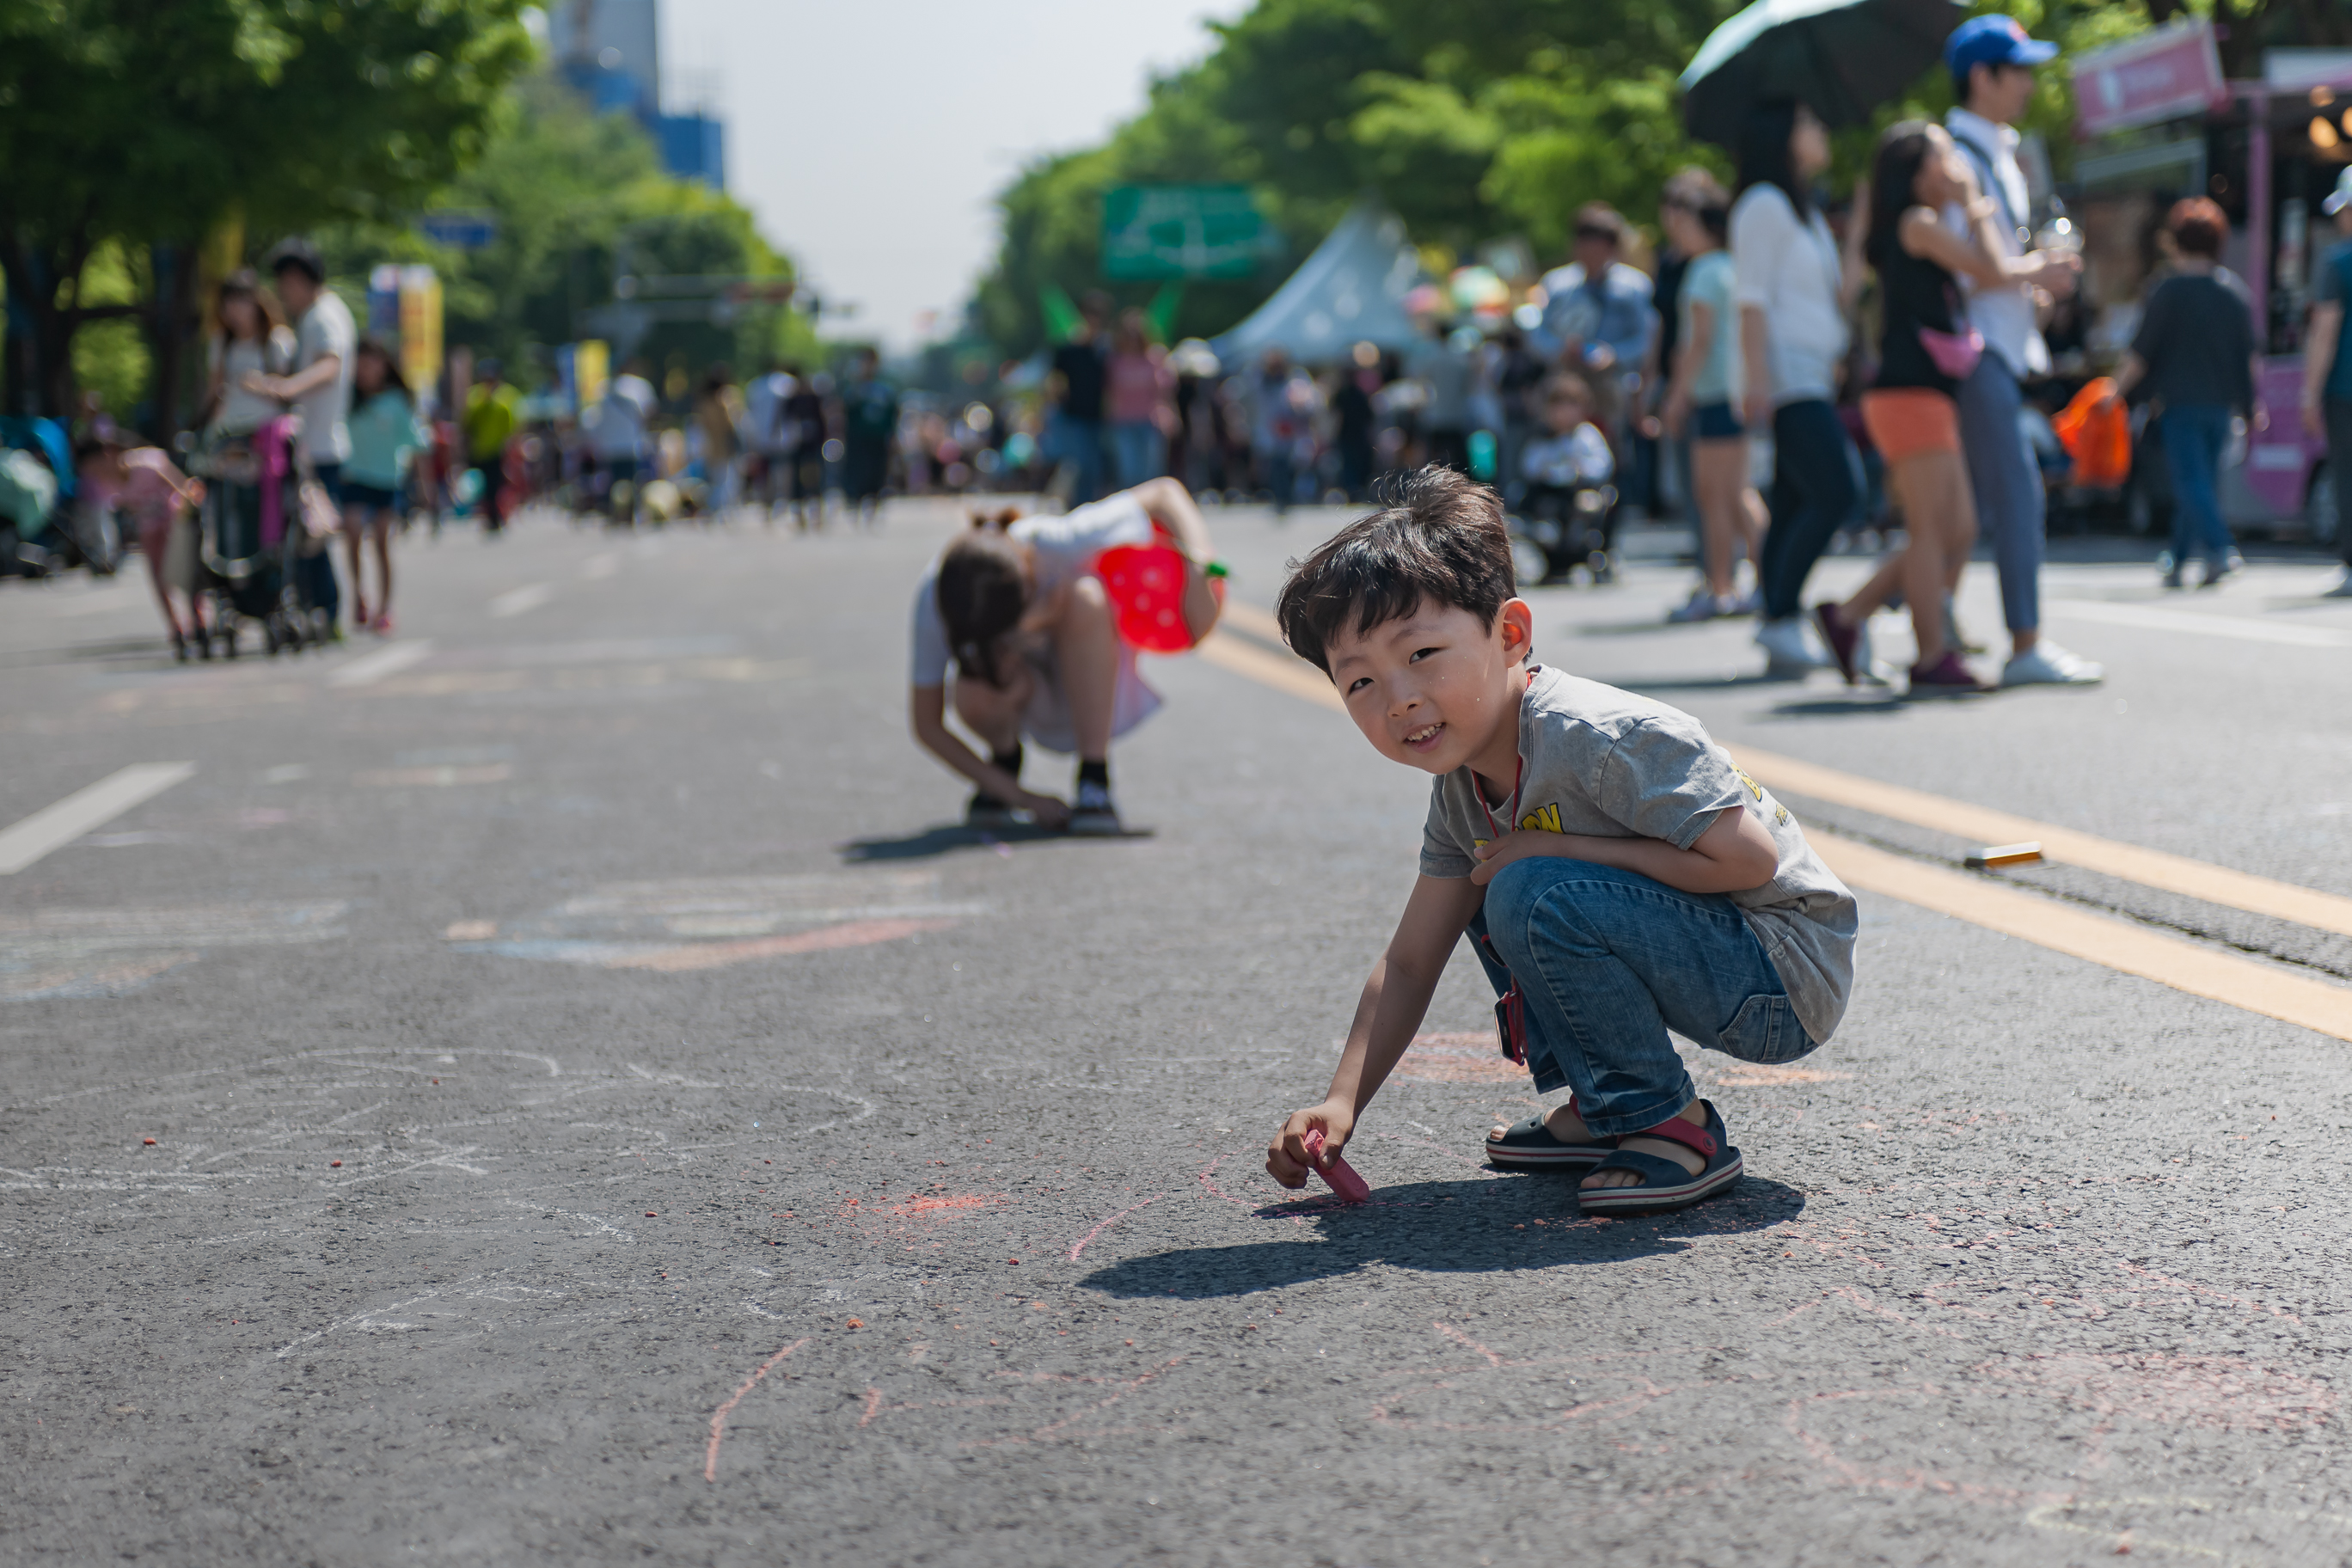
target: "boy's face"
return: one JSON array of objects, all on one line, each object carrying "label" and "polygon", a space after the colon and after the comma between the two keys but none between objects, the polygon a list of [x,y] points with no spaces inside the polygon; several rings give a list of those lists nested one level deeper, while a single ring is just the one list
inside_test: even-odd
[{"label": "boy's face", "polygon": [[1516,596],[1502,605],[1491,627],[1468,609],[1426,601],[1409,616],[1378,625],[1361,637],[1347,627],[1326,646],[1331,678],[1358,727],[1384,757],[1438,775],[1450,772],[1475,759],[1491,745],[1500,725],[1517,726],[1522,666],[1532,643],[1531,608]]}]

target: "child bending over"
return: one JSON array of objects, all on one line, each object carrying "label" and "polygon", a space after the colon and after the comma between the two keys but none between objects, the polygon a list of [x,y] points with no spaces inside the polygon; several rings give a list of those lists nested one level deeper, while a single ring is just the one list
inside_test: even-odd
[{"label": "child bending over", "polygon": [[1402,483],[1393,504],[1345,528],[1296,565],[1277,605],[1286,640],[1329,676],[1359,727],[1381,755],[1435,775],[1415,884],[1394,935],[1366,984],[1325,1102],[1292,1113],[1268,1150],[1267,1171],[1287,1187],[1305,1184],[1310,1131],[1337,1152],[1414,1036],[1457,939],[1467,930],[1502,1001],[1505,1047],[1530,1068],[1538,1092],[1570,1088],[1567,1104],[1489,1134],[1486,1152],[1497,1166],[1585,1171],[1579,1205],[1589,1215],[1677,1209],[1730,1187],[1742,1169],[1717,1109],[1697,1096],[1667,1031],[1749,1062],[1783,1063],[1811,1052],[1835,1030],[1851,992],[1857,906],[1811,848],[1792,815],[1736,767],[1693,718],[1664,704],[1531,662],[1531,609],[1517,596],[1499,499],[1457,473],[1426,468]]},{"label": "child bending over", "polygon": [[[918,741],[976,786],[965,819],[972,827],[1000,827],[1024,811],[1043,825],[1085,835],[1117,836],[1122,828],[1108,784],[1108,743],[1156,711],[1160,700],[1138,672],[1135,650],[1118,636],[1114,610],[1093,564],[1113,545],[1150,545],[1163,528],[1188,562],[1182,615],[1194,643],[1213,628],[1221,605],[1210,584],[1211,548],[1205,522],[1187,489],[1176,479],[1162,477],[1055,517],[974,516],[972,528],[944,550],[919,583],[913,608],[911,720]],[[1021,786],[1024,733],[1050,751],[1076,753],[1078,766],[1073,802]],[[955,712],[990,750],[982,757],[945,726],[950,665]]]},{"label": "child bending over", "polygon": [[[150,446],[128,447],[109,435],[87,447],[79,471],[94,507],[117,506],[131,516],[176,659],[186,661],[192,644],[209,657],[198,598],[193,584],[172,580],[171,544],[175,530],[192,526],[187,514],[203,502],[205,485],[184,475],[163,449]],[[187,606],[184,620],[174,604],[174,587]]]}]

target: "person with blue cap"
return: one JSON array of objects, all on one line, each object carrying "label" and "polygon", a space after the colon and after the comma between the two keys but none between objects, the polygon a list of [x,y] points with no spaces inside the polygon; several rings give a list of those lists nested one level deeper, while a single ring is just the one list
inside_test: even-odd
[{"label": "person with blue cap", "polygon": [[[2071,293],[2081,261],[2069,252],[2028,252],[2030,193],[2015,153],[2021,139],[2015,128],[2032,101],[2035,68],[2056,56],[2057,45],[2032,39],[2012,16],[1990,14],[1969,18],[1949,36],[1944,53],[1958,100],[1945,125],[1962,153],[1975,165],[1979,185],[1995,204],[2008,286],[1994,289],[1963,279],[1969,321],[1984,340],[1985,352],[1958,394],[1962,441],[1982,532],[1993,548],[2011,647],[2001,685],[2096,685],[2105,672],[2040,635],[2039,577],[2045,548],[2046,501],[2040,466],[2019,424],[2022,378],[2049,371],[2051,360],[2035,319],[2039,297]],[[1972,230],[1969,215],[1955,205],[1945,212],[1946,225],[1963,237]]]},{"label": "person with blue cap", "polygon": [[2315,304],[2305,345],[2302,418],[2307,431],[2326,440],[2336,509],[2336,541],[2346,565],[2346,574],[2326,596],[2352,598],[2352,531],[2343,521],[2348,475],[2352,477],[2352,352],[2347,352],[2342,330],[2347,300],[2352,300],[2352,167],[2340,173],[2335,191],[2321,203],[2344,241],[2331,249],[2315,271]]}]

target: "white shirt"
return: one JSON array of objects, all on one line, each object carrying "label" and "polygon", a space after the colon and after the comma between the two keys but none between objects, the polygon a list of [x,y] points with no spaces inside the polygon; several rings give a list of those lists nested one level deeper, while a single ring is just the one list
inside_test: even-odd
[{"label": "white shirt", "polygon": [[648,424],[656,406],[652,386],[641,377],[625,373],[612,381],[604,398],[583,416],[583,426],[587,428],[594,451],[601,459],[643,458]]},{"label": "white shirt", "polygon": [[303,450],[314,464],[340,464],[349,458],[352,447],[347,426],[358,333],[351,311],[337,294],[322,288],[312,306],[296,325],[295,371],[299,374],[330,355],[338,357],[341,368],[331,380],[298,399],[296,406],[301,417]]},{"label": "white shirt", "polygon": [[270,331],[267,343],[251,340],[213,339],[207,353],[221,380],[221,402],[210,429],[222,435],[248,435],[284,411],[279,401],[247,390],[242,384],[246,376],[256,373],[273,375],[284,374],[295,353],[295,335],[282,326]]},{"label": "white shirt", "polygon": [[1522,477],[1534,484],[1563,488],[1580,483],[1602,485],[1613,477],[1613,457],[1604,437],[1591,423],[1581,423],[1570,434],[1549,433],[1528,443],[1521,457]]},{"label": "white shirt", "polygon": [[[2001,255],[2013,258],[2025,252],[2024,234],[2031,200],[2029,185],[2014,153],[2021,141],[2019,132],[1959,107],[1948,111],[1946,125],[1982,182],[1990,173],[1987,193],[1997,204]],[[2052,362],[2036,323],[2034,303],[2024,283],[1988,289],[1964,275],[1958,279],[1967,300],[1969,321],[2017,377],[2048,371]],[[1966,237],[1972,228],[1964,209],[1955,203],[1943,209],[1944,224],[1955,233]]]},{"label": "white shirt", "polygon": [[[1032,548],[1034,603],[1043,603],[1067,583],[1089,572],[1100,552],[1116,545],[1149,545],[1155,540],[1151,517],[1131,492],[1120,492],[1058,516],[1033,515],[1017,520],[1006,530],[1011,538]],[[919,688],[943,688],[953,658],[949,633],[938,605],[936,584],[939,563],[935,557],[919,584],[913,607],[910,684]]]},{"label": "white shirt", "polygon": [[1836,244],[1819,209],[1801,221],[1786,194],[1774,184],[1758,183],[1738,198],[1728,218],[1737,302],[1762,310],[1768,323],[1767,371],[1773,405],[1834,397],[1837,367],[1848,346],[1848,331],[1841,297],[1842,269]]},{"label": "white shirt", "polygon": [[793,389],[791,377],[778,371],[753,379],[745,389],[745,424],[751,450],[764,454],[775,454],[789,448],[782,429],[782,405]]}]

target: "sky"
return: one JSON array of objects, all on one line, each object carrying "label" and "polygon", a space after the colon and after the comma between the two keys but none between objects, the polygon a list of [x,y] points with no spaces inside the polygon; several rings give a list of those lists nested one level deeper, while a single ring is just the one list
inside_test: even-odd
[{"label": "sky", "polygon": [[992,197],[1035,155],[1087,146],[1144,105],[1150,76],[1204,57],[1213,40],[1202,24],[1242,16],[1250,0],[663,0],[664,71],[715,74],[728,136],[728,185],[827,301],[856,302],[856,315],[826,323],[828,333],[872,335],[898,350],[949,331],[996,246]]}]

